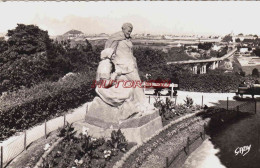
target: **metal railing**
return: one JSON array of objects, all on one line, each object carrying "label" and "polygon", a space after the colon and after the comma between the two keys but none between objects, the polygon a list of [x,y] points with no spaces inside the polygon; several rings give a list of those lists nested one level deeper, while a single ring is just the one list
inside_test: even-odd
[{"label": "metal railing", "polygon": [[[203,131],[199,132],[196,137],[191,140],[191,138],[189,137],[187,137],[186,145],[178,151],[175,155],[171,156],[165,158],[166,162],[165,163],[165,168],[176,167],[175,165],[178,158],[187,158],[191,152],[190,149],[190,148],[193,144],[199,140],[204,141],[206,136],[206,124],[204,124],[203,127]],[[238,116],[238,112],[253,112],[255,115],[257,112],[257,102],[256,100],[252,100],[239,105],[234,106],[236,107],[229,108],[229,100],[227,97],[226,105],[227,103],[226,109],[229,113],[228,114],[229,116],[234,118]],[[227,114],[226,115],[219,113],[221,114],[217,117],[227,117]],[[203,98],[202,99],[203,101]]]},{"label": "metal railing", "polygon": [[190,148],[197,140],[201,139],[202,141],[205,140],[206,134],[206,126],[204,123],[203,127],[203,131],[199,132],[196,137],[191,140],[191,138],[189,137],[187,137],[186,145],[180,150],[177,153],[177,154],[171,157],[166,157],[166,166],[164,167],[168,168],[173,166],[175,165],[172,165],[176,159],[182,156],[182,155],[187,156],[190,154]]}]

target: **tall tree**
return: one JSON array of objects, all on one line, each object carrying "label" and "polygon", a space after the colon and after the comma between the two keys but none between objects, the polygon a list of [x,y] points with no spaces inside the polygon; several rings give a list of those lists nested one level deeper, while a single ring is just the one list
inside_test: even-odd
[{"label": "tall tree", "polygon": [[30,25],[18,24],[16,28],[12,30],[8,30],[7,36],[9,37],[7,41],[9,45],[9,50],[12,50],[13,52],[17,52],[17,54],[28,54],[26,55],[34,54],[38,52],[42,52],[46,51],[51,44],[51,39],[50,39],[47,31],[42,31],[44,30],[39,29],[39,27],[34,25]]},{"label": "tall tree", "polygon": [[241,42],[242,41],[238,38],[234,40],[237,42]]},{"label": "tall tree", "polygon": [[225,36],[222,40],[224,42],[231,42],[232,40],[232,36],[229,34]]},{"label": "tall tree", "polygon": [[[20,85],[21,86],[29,87],[40,82],[44,80],[48,80],[52,78],[52,76],[60,76],[64,75],[67,67],[69,67],[69,61],[65,61],[60,57],[62,49],[59,50],[59,45],[55,45],[55,43],[50,39],[47,31],[42,30],[38,27],[34,25],[30,25],[18,24],[16,28],[8,31],[7,35],[8,37],[7,43],[8,49],[3,52],[0,57],[1,61],[3,61],[0,67],[0,91],[19,89]],[[50,52],[54,58],[58,60],[55,65],[50,58],[49,60],[49,56]]]}]

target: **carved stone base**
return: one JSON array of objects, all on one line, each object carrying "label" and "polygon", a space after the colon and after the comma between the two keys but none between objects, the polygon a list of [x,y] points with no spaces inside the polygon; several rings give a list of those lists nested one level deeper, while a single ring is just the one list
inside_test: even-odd
[{"label": "carved stone base", "polygon": [[[149,138],[153,135],[154,135],[156,131],[162,128],[162,123],[160,115],[152,120],[147,122],[144,124],[137,127],[121,128],[122,133],[123,133],[126,138],[128,142],[135,142],[138,144],[142,144],[145,139]],[[110,138],[112,130],[117,130],[119,129],[109,128],[107,129],[90,124],[82,120],[73,124],[76,130],[80,133],[81,132],[83,127],[87,128],[88,130],[89,135],[90,135],[97,138],[101,137]],[[136,126],[140,124],[140,122],[136,121],[133,122],[138,123]]]},{"label": "carved stone base", "polygon": [[134,111],[135,107],[131,107],[130,103],[125,102],[123,106],[119,107],[119,108],[111,106],[105,103],[97,96],[87,107],[85,120],[74,123],[75,128],[78,132],[78,133],[82,132],[83,128],[88,130],[89,135],[99,138],[100,137],[110,138],[112,130],[116,130],[121,129],[126,138],[130,142],[135,142],[140,144],[147,138],[151,137],[158,130],[162,128],[162,123],[161,118],[157,109],[153,108],[154,109],[148,109],[144,112],[140,113]]}]

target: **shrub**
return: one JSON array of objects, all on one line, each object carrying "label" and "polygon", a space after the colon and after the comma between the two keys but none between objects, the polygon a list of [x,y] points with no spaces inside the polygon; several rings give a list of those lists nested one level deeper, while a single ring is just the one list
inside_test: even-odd
[{"label": "shrub", "polygon": [[241,70],[239,73],[240,76],[245,77],[246,73],[245,72]]},{"label": "shrub", "polygon": [[222,40],[224,42],[232,42],[232,36],[229,34],[225,36]]},{"label": "shrub", "polygon": [[253,50],[253,52],[256,56],[260,56],[260,48],[255,48],[257,49]]},{"label": "shrub", "polygon": [[184,99],[185,105],[186,107],[191,108],[193,105],[193,99],[187,96],[186,99],[185,101]]},{"label": "shrub", "polygon": [[178,114],[174,112],[175,105],[174,102],[170,101],[170,100],[167,96],[165,104],[162,100],[159,100],[159,98],[156,98],[156,100],[154,104],[155,107],[158,108],[160,116],[161,116],[163,121],[166,120],[173,118],[173,117],[178,115]]},{"label": "shrub", "polygon": [[127,142],[125,137],[121,131],[120,129],[117,131],[113,130],[111,134],[111,140],[107,140],[109,141],[107,142],[110,147],[121,150],[121,151],[125,152],[125,151],[127,147]]},{"label": "shrub", "polygon": [[232,90],[236,90],[238,86],[241,82],[242,78],[239,74],[233,73],[224,73],[223,70],[213,70],[215,71],[210,71],[206,74],[196,74],[182,73],[181,77],[179,77],[179,86],[181,90],[195,91],[202,92],[229,92]]},{"label": "shrub", "polygon": [[212,46],[213,44],[209,42],[204,42],[206,43],[199,43],[198,45],[198,49],[209,50]]},{"label": "shrub", "polygon": [[193,111],[201,109],[201,107],[197,105],[195,106],[193,105],[193,101],[191,98],[187,97],[186,96],[185,104],[183,105],[177,105],[167,97],[165,102],[164,102],[158,98],[155,99],[154,107],[156,107],[159,111],[159,113],[162,118],[163,123],[165,123],[166,120],[172,119],[177,116],[183,115],[184,114],[189,113]]},{"label": "shrub", "polygon": [[98,48],[93,49],[91,44],[86,39],[83,43],[72,46],[71,41],[61,41],[63,42],[54,41],[50,38],[47,31],[43,31],[38,27],[34,25],[30,25],[18,24],[16,28],[8,31],[7,35],[9,40],[0,39],[0,95],[2,92],[19,90],[22,87],[28,87],[28,88],[45,81],[56,81],[68,72],[82,72],[95,69],[99,60],[99,56],[100,52]]},{"label": "shrub", "polygon": [[65,140],[69,140],[75,135],[76,131],[74,131],[74,128],[72,124],[74,123],[69,124],[68,121],[65,127],[60,129],[58,136],[60,137],[64,137]]},{"label": "shrub", "polygon": [[236,41],[234,42],[240,42],[242,41],[238,38],[234,40]]},{"label": "shrub", "polygon": [[252,76],[255,77],[259,77],[259,72],[257,68],[254,68],[252,71]]}]

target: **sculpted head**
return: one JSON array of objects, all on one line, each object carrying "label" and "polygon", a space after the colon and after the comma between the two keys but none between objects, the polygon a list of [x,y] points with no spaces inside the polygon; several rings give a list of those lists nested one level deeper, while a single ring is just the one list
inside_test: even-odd
[{"label": "sculpted head", "polygon": [[122,30],[126,38],[130,38],[130,35],[133,29],[133,25],[130,23],[124,23],[122,26]]},{"label": "sculpted head", "polygon": [[111,58],[114,53],[114,49],[112,48],[108,48],[104,49],[101,53],[101,60],[107,59],[111,59]]}]

